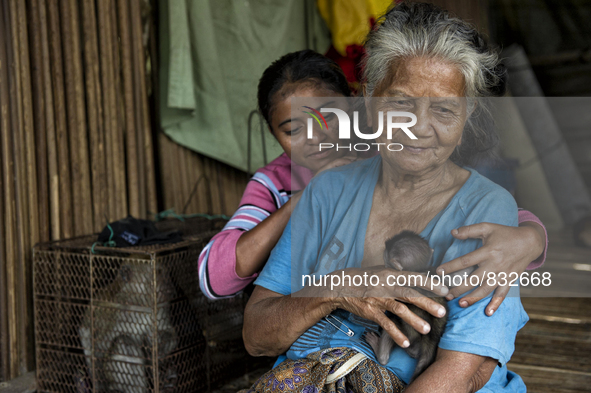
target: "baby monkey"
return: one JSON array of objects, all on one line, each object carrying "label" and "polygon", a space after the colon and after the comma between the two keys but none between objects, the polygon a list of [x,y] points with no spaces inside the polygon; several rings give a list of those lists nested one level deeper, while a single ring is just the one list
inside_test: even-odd
[{"label": "baby monkey", "polygon": [[[445,299],[435,297],[434,300],[446,308],[446,316],[439,318],[435,317],[413,304],[407,304],[408,309],[427,322],[431,327],[429,333],[422,335],[396,315],[390,317],[400,331],[408,338],[410,345],[404,349],[408,355],[418,360],[411,382],[434,362],[439,342],[447,321],[447,303]],[[424,273],[430,272],[434,273],[435,268],[430,269],[429,265],[433,252],[427,241],[417,234],[411,231],[404,231],[386,241],[384,255],[385,266],[400,271],[408,271]],[[366,340],[372,347],[379,362],[383,365],[387,364],[392,349],[395,344],[390,335],[383,330],[380,336],[372,332],[366,335]],[[417,288],[420,293],[427,296],[427,292]]]}]

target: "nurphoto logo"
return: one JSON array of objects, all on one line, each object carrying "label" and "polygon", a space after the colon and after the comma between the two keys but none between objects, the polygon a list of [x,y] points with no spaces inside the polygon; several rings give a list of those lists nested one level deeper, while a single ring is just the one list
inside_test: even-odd
[{"label": "nurphoto logo", "polygon": [[[338,119],[338,140],[351,140],[351,123],[349,115],[346,111],[336,108],[320,108],[320,111],[308,106],[302,107],[311,111],[303,111],[312,117],[307,119],[307,139],[313,139],[313,120],[315,120],[322,130],[328,130],[328,124],[322,113],[333,113]],[[392,138],[393,130],[400,129],[411,139],[418,139],[409,129],[418,123],[416,115],[410,112],[388,111],[386,114],[386,136],[390,141]],[[371,145],[377,146],[378,151],[383,144],[389,151],[399,151],[403,149],[403,145],[399,143],[374,143],[358,143],[346,145],[327,143],[319,143],[319,150],[336,148],[338,150],[340,149],[360,151],[368,151]],[[382,111],[378,112],[378,126],[376,131],[372,133],[364,133],[360,131],[359,124],[359,115],[358,111],[353,111],[353,130],[356,137],[362,140],[373,140],[381,136],[384,130],[384,115]],[[401,118],[406,119],[410,118],[410,121],[400,122]]]}]

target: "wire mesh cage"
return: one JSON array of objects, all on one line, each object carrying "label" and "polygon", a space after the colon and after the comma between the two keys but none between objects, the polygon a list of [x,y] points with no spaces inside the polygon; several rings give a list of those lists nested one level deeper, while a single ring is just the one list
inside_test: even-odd
[{"label": "wire mesh cage", "polygon": [[89,251],[97,236],[88,236],[38,245],[34,250],[34,282],[37,383],[39,392],[73,392],[77,393],[104,392],[140,393],[155,392],[202,392],[210,390],[229,378],[245,373],[249,357],[245,352],[241,334],[246,295],[211,302],[201,294],[197,274],[197,256],[214,233],[224,225],[225,221],[195,218],[184,222],[164,222],[157,224],[160,230],[178,229],[183,233],[183,241],[173,244],[126,248],[96,247],[94,255]]}]

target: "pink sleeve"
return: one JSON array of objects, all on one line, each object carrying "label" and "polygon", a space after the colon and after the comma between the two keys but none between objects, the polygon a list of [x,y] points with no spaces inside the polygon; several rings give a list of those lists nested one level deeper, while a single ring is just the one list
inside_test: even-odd
[{"label": "pink sleeve", "polygon": [[202,291],[208,298],[213,299],[232,297],[242,290],[258,276],[258,273],[248,277],[239,277],[236,272],[236,246],[241,235],[253,228],[275,211],[287,200],[278,190],[269,177],[257,172],[248,183],[239,207],[222,231],[213,237],[201,253],[198,260],[199,283]]},{"label": "pink sleeve", "polygon": [[199,281],[202,292],[210,299],[217,299],[226,297],[230,297],[242,290],[257,277],[258,273],[248,277],[239,277],[236,272],[236,247],[239,237],[246,232],[236,229],[230,229],[224,230],[213,237],[199,257],[198,268],[199,266]]},{"label": "pink sleeve", "polygon": [[528,222],[534,222],[540,225],[544,230],[546,238],[546,245],[544,251],[540,257],[534,261],[529,264],[526,270],[532,270],[541,267],[545,262],[548,245],[548,238],[546,229],[542,222],[539,219],[539,218],[532,213],[526,210],[522,210],[520,209],[518,213],[518,217],[519,223]]}]

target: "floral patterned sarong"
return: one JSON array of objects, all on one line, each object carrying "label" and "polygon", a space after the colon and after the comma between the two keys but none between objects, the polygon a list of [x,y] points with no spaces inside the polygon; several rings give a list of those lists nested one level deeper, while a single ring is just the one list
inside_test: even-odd
[{"label": "floral patterned sarong", "polygon": [[390,371],[352,349],[348,348],[330,348],[312,353],[303,359],[294,360],[288,359],[262,376],[250,389],[241,391],[238,393],[268,393],[272,392],[293,393],[392,393],[401,392],[405,386],[403,382]]}]

